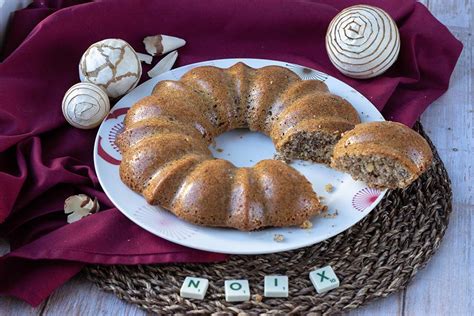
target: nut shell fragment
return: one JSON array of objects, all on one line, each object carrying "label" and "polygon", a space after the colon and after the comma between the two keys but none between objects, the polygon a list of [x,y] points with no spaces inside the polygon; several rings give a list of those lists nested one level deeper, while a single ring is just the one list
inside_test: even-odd
[{"label": "nut shell fragment", "polygon": [[162,55],[179,48],[185,45],[186,41],[180,38],[166,35],[157,35],[151,36],[146,37],[143,41],[146,50],[149,54],[153,56],[158,55]]},{"label": "nut shell fragment", "polygon": [[177,51],[173,51],[164,57],[147,73],[150,78],[156,77],[157,76],[168,71],[172,68],[175,63],[178,56],[178,52]]},{"label": "nut shell fragment", "polygon": [[80,194],[78,195],[74,195],[69,197],[65,200],[64,207],[64,211],[67,216],[67,222],[71,223],[75,222],[92,213],[98,212],[100,208],[97,198],[92,199],[88,196],[84,194]]}]

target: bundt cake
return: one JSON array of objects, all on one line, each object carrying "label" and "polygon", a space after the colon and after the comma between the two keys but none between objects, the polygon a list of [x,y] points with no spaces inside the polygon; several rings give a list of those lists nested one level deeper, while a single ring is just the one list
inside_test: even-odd
[{"label": "bundt cake", "polygon": [[213,158],[208,146],[217,135],[236,128],[246,128],[266,134],[271,138],[280,156],[285,160],[302,159],[329,164],[333,147],[343,132],[351,129],[360,122],[357,112],[347,101],[330,93],[324,83],[316,80],[302,80],[294,73],[285,67],[271,66],[255,69],[240,62],[227,69],[208,66],[194,68],[182,76],[179,81],[161,81],[154,88],[151,96],[145,97],[132,106],[126,115],[124,132],[119,135],[117,143],[123,155],[120,167],[121,180],[132,189],[143,195],[149,203],[160,205],[187,221],[201,225],[231,227],[243,230],[254,230],[265,227],[299,225],[319,212],[323,207],[308,180],[281,160],[264,160],[249,168],[238,168],[227,161]]},{"label": "bundt cake", "polygon": [[372,122],[359,124],[353,129],[345,133],[335,146],[331,163],[331,167],[350,174],[356,180],[364,181],[368,186],[376,188],[403,188],[407,186],[420,176],[430,165],[432,160],[432,152],[426,140],[420,135],[403,124],[389,121],[382,122]]}]

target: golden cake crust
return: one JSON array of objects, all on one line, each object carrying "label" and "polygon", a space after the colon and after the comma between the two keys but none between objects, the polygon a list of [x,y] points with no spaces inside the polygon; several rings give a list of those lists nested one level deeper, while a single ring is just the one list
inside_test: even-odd
[{"label": "golden cake crust", "polygon": [[145,197],[150,204],[158,204],[184,219],[198,225],[231,227],[243,230],[253,230],[271,226],[299,225],[321,211],[323,207],[312,187],[305,177],[282,161],[264,160],[249,168],[238,168],[228,161],[213,158],[207,146],[215,136],[235,128],[249,128],[269,135],[277,147],[293,140],[287,135],[305,132],[316,132],[336,138],[359,122],[358,114],[347,101],[330,93],[323,82],[315,80],[302,81],[296,74],[284,67],[272,66],[254,69],[242,63],[238,63],[226,69],[209,66],[193,68],[177,81],[162,81],[155,86],[151,96],[145,97],[132,106],[125,118],[125,131],[119,136],[117,143],[123,153],[120,175],[125,184]]},{"label": "golden cake crust", "polygon": [[352,128],[357,124],[361,122],[357,112],[350,103],[338,96],[325,92],[321,92],[317,91],[296,100],[281,113],[278,120],[273,125],[270,135],[276,144],[283,138],[285,134],[302,122],[308,120],[313,120],[315,128],[320,128],[323,124],[328,130],[331,126],[330,132],[336,132],[341,133]]}]

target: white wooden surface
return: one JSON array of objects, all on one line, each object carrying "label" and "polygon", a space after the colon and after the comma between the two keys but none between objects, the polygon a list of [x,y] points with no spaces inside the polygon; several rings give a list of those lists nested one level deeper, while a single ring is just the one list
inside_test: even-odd
[{"label": "white wooden surface", "polygon": [[[427,315],[451,315],[460,316],[474,315],[474,259],[473,255],[474,235],[474,159],[470,153],[474,153],[474,126],[473,83],[473,48],[472,41],[473,23],[472,0],[425,0],[422,1],[439,20],[447,26],[464,44],[464,49],[453,76],[449,91],[430,107],[422,117],[422,122],[444,161],[453,183],[454,201],[454,208],[449,227],[440,249],[425,269],[420,271],[407,289],[353,311],[352,315]],[[0,315],[148,315],[136,307],[120,300],[112,294],[103,292],[79,275],[74,278],[52,294],[50,298],[37,308],[31,308],[26,303],[10,298],[0,298]],[[6,251],[8,245],[0,243],[0,254]]]}]

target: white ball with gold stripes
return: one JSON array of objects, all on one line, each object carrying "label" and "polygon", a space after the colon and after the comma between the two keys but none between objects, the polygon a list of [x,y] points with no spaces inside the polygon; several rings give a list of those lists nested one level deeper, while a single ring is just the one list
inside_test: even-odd
[{"label": "white ball with gold stripes", "polygon": [[365,79],[374,77],[383,73],[393,65],[397,59],[400,49],[400,35],[395,21],[383,10],[374,6],[364,5],[354,5],[343,10],[333,18],[329,25],[326,35],[326,49],[330,60],[337,69],[346,76],[358,79]]},{"label": "white ball with gold stripes", "polygon": [[97,127],[107,115],[110,109],[110,102],[108,97],[104,90],[96,85],[84,82],[73,85],[65,94],[62,103],[62,111],[64,116],[68,123],[77,128],[84,129],[89,129]]}]

